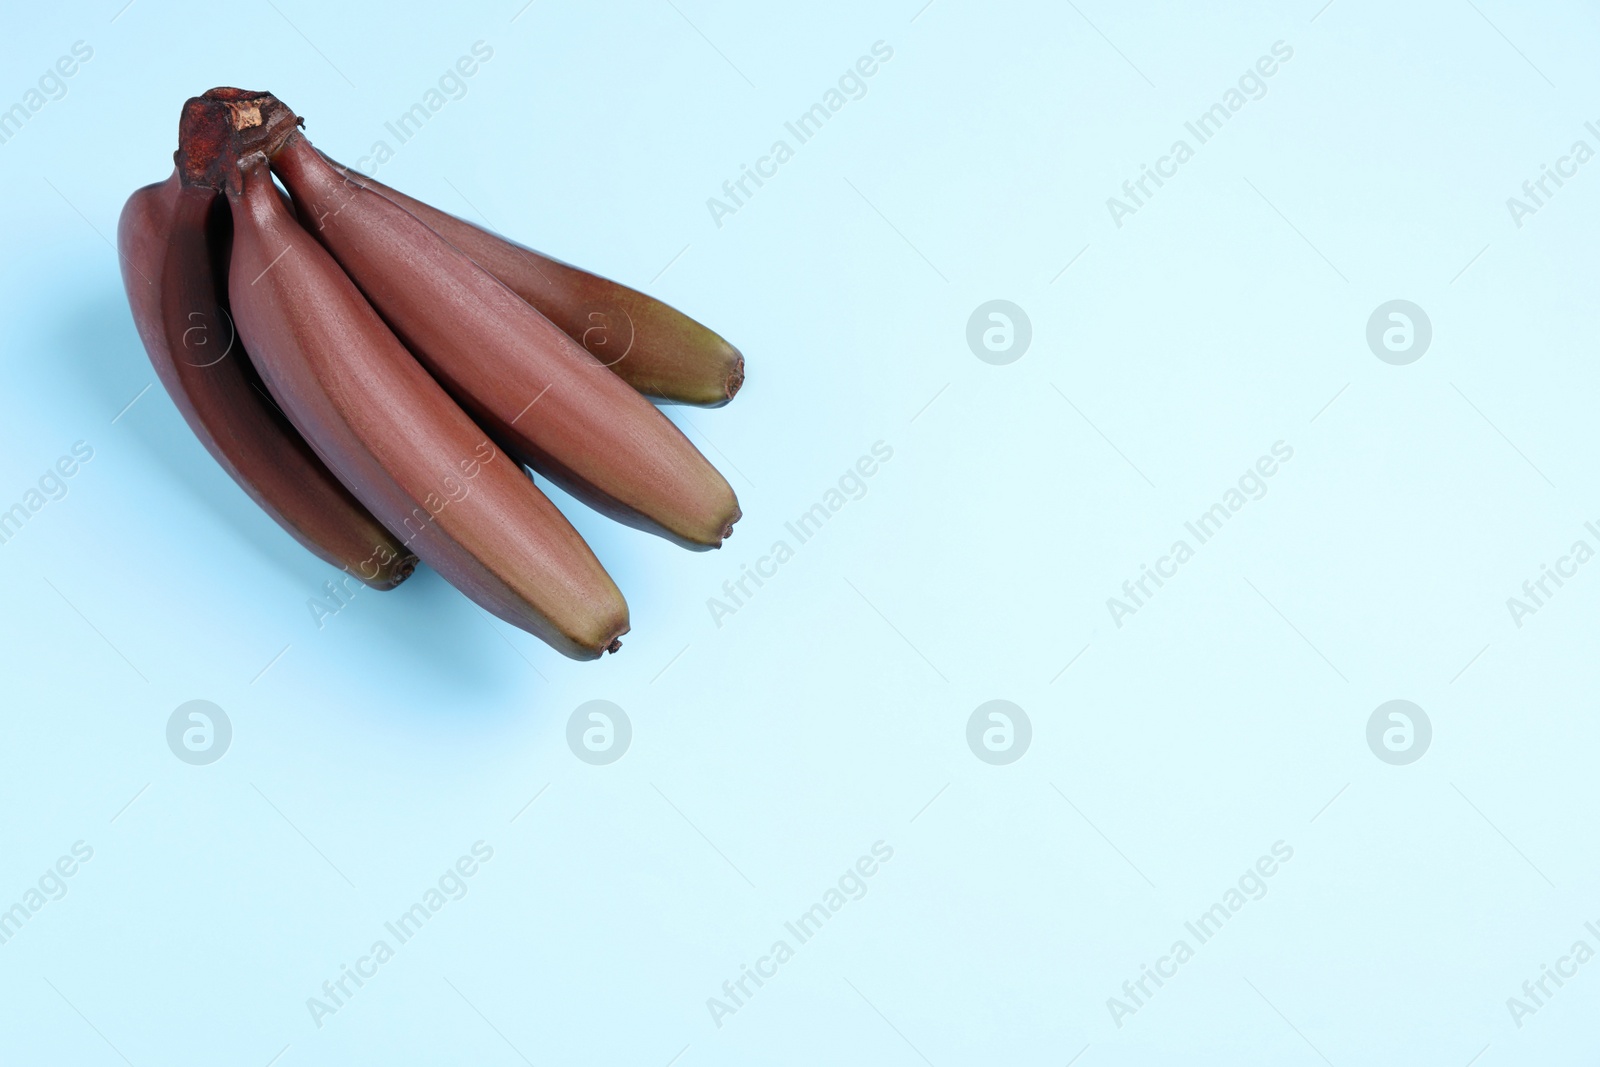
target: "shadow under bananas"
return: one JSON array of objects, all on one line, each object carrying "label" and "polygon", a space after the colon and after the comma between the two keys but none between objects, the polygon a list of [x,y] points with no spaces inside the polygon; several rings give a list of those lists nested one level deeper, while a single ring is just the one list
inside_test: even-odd
[{"label": "shadow under bananas", "polygon": [[[121,290],[109,288],[87,293],[59,322],[51,337],[59,357],[52,372],[63,391],[78,397],[72,406],[105,420],[89,435],[96,446],[126,453],[151,482],[161,482],[217,520],[214,551],[226,555],[242,552],[237,571],[252,582],[282,591],[292,623],[282,640],[296,647],[318,647],[325,641],[366,646],[360,654],[381,662],[404,662],[419,682],[461,691],[516,692],[543,685],[536,671],[550,672],[547,657],[492,620],[425,564],[395,590],[382,592],[341,580],[341,572],[309,553],[253,502],[196,439],[149,363]],[[356,587],[332,616],[310,609],[312,598],[326,601],[328,584]],[[140,519],[156,536],[171,535],[169,518],[147,513]],[[263,568],[271,568],[273,580],[261,582]],[[507,642],[496,637],[489,627],[499,628]]]},{"label": "shadow under bananas", "polygon": [[[296,582],[315,588],[328,576],[328,566],[308,553],[264,513],[215,461],[191,431],[160,382],[145,353],[122,291],[106,289],[92,294],[62,322],[59,334],[63,370],[77,379],[63,384],[85,396],[84,410],[105,413],[106,422],[117,421],[95,432],[95,441],[148,458],[152,481],[159,477],[174,486],[174,492],[192,498],[253,553]],[[124,412],[123,408],[147,385],[151,387]],[[151,516],[151,525],[159,524],[160,516]],[[253,558],[246,566],[260,566]]]},{"label": "shadow under bananas", "polygon": [[[474,605],[434,570],[423,563],[397,588],[380,592],[354,583],[346,603],[331,615],[306,606],[297,617],[302,623],[290,639],[303,648],[319,650],[329,661],[403,664],[408,700],[386,705],[378,714],[392,723],[403,722],[407,712],[424,720],[476,711],[494,718],[493,709],[513,708],[525,703],[530,694],[546,688],[557,655]],[[337,572],[324,567],[337,584]]]},{"label": "shadow under bananas", "polygon": [[[418,707],[517,707],[554,684],[558,689],[567,670],[597,671],[595,665],[574,665],[536,640],[485,613],[425,564],[395,590],[381,592],[341,580],[341,573],[309,553],[265,514],[214,460],[195,437],[149,364],[120,286],[80,290],[82,296],[47,331],[56,358],[38,371],[83,415],[85,433],[96,447],[124,454],[146,484],[156,484],[215,520],[208,551],[233,561],[241,584],[273,590],[274,615],[284,620],[283,643],[294,646],[291,656],[338,653],[365,662],[401,663],[419,691],[473,698],[467,701],[418,702]],[[664,610],[665,575],[681,567],[711,563],[706,554],[689,554],[662,539],[613,522],[543,478],[533,478],[592,546],[633,606],[652,616]],[[156,537],[191,537],[193,532],[173,529],[180,518],[144,511],[132,519]],[[313,598],[338,606],[332,614],[309,607]],[[328,584],[355,589],[329,599]]]}]

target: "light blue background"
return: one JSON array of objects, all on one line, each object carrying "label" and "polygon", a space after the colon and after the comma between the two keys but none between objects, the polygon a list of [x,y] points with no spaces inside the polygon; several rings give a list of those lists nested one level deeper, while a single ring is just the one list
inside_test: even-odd
[{"label": "light blue background", "polygon": [[[1594,439],[1600,163],[1592,163],[1518,229],[1505,202],[1600,119],[1599,19],[1591,5],[1452,0],[1212,5],[820,3],[778,11],[698,0],[470,5],[109,3],[12,12],[0,45],[0,108],[82,39],[94,56],[0,151],[0,508],[81,439],[95,456],[0,552],[5,741],[0,747],[0,908],[80,839],[95,855],[0,953],[0,1061],[23,1064],[631,1063],[636,1064],[1583,1064],[1600,1055],[1600,963],[1589,963],[1518,1029],[1505,1002],[1600,920],[1595,642],[1600,565],[1588,565],[1519,629],[1505,603],[1600,518]],[[214,84],[273,90],[300,112],[318,146],[352,163],[478,39],[494,57],[378,174],[406,191],[668,300],[730,337],[749,357],[749,384],[727,409],[671,413],[731,479],[746,515],[725,551],[694,556],[556,497],[628,595],[634,627],[619,655],[578,665],[485,615],[428,571],[389,595],[363,591],[319,631],[306,604],[333,574],[257,512],[186,430],[140,350],[109,243],[128,192],[167,175],[180,102]],[[337,1014],[313,1024],[306,1003],[478,839],[495,858]],[[1135,616],[1115,626],[1105,604],[1280,439],[1295,458]],[[1107,1002],[1280,839],[1295,855],[1221,933],[1119,1029]],[[1115,226],[1105,204],[1280,39],[1294,57],[1140,212]],[[705,604],[880,439],[894,457],[745,607],[716,627]],[[717,1026],[705,1004],[880,839],[894,857],[746,1006]],[[735,215],[715,226],[705,204],[880,39],[894,58]],[[235,735],[220,763],[189,767],[166,748],[167,716],[196,697],[225,708]],[[1390,767],[1366,747],[1367,716],[1393,697],[1422,705],[1435,734],[1420,762]],[[566,747],[567,716],[591,698],[622,705],[635,735],[619,763],[589,767]],[[1373,309],[1401,297],[1426,309],[1435,339],[1414,365],[1380,363],[1363,336]],[[1032,747],[1009,767],[980,763],[964,741],[972,709],[1000,697],[1032,718]],[[1033,346],[1010,366],[981,363],[964,341],[972,309],[1000,297],[1027,310]]]}]

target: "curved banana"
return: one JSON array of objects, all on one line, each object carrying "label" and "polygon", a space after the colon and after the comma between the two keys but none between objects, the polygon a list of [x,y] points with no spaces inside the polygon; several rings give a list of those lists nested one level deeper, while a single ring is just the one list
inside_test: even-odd
[{"label": "curved banana", "polygon": [[[251,151],[233,166],[226,185],[235,225],[228,291],[241,335],[250,347],[266,385],[298,429],[345,484],[424,561],[484,608],[577,659],[591,659],[618,647],[629,626],[626,603],[594,555],[561,513],[416,362],[323,247],[286,212],[276,193],[265,156]],[[255,120],[234,100],[232,121],[249,126]]]},{"label": "curved banana", "polygon": [[207,184],[206,167],[179,152],[179,168],[165,181],[139,189],[129,198],[119,220],[118,245],[125,288],[139,333],[156,372],[192,431],[214,458],[261,508],[312,553],[378,589],[392,588],[411,574],[417,560],[333,476],[260,388],[248,358],[236,337],[222,297],[209,229],[227,222],[218,187]]},{"label": "curved banana", "polygon": [[[743,385],[746,364],[740,352],[717,334],[671,306],[628,287],[530,249],[409,196],[370,177],[352,173],[353,178],[405,208],[525,300],[638,391],[657,400],[716,408],[729,402]],[[327,160],[341,172],[349,170],[331,159]]]},{"label": "curved banana", "polygon": [[730,485],[662,413],[517,295],[413,215],[374,190],[338,173],[290,123],[281,141],[266,149],[304,224],[329,251],[412,352],[478,420],[520,460],[619,522],[658,533],[690,548],[719,547],[741,514]]}]

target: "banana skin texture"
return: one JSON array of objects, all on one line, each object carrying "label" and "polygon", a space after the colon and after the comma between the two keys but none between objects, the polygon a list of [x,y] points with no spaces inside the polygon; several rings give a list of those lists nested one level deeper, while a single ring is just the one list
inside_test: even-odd
[{"label": "banana skin texture", "polygon": [[617,647],[629,624],[625,600],[586,544],[556,508],[413,358],[325,249],[283,208],[262,153],[243,154],[226,184],[234,228],[228,288],[238,328],[274,398],[324,462],[414,553],[487,611],[541,638],[573,659],[591,659]]},{"label": "banana skin texture", "polygon": [[741,514],[730,485],[658,409],[519,296],[404,208],[327,162],[297,130],[274,117],[269,123],[289,132],[266,149],[306,228],[320,241],[412,353],[513,456],[611,518],[695,549],[719,547]]},{"label": "banana skin texture", "polygon": [[138,189],[127,202],[118,223],[118,247],[124,284],[138,331],[160,380],[187,423],[211,455],[262,509],[313,554],[377,589],[391,589],[412,573],[417,558],[383,527],[327,469],[262,390],[225,307],[214,254],[217,223],[227,221],[220,191],[176,170],[166,181]]},{"label": "banana skin texture", "polygon": [[[661,401],[716,408],[729,402],[744,382],[744,359],[737,349],[718,335],[673,307],[635,290],[530,249],[409,196],[368,176],[351,174],[355,179],[407,210],[506,285],[640,393]],[[349,169],[328,159],[342,173]]]}]

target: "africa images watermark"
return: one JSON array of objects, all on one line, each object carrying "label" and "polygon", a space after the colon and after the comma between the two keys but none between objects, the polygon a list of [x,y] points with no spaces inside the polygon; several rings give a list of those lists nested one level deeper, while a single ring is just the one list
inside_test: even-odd
[{"label": "africa images watermark", "polygon": [[37,79],[37,88],[31,87],[24,92],[20,101],[0,111],[0,145],[6,144],[19,133],[26,122],[45,107],[48,102],[62,100],[68,93],[67,80],[78,74],[82,64],[88,63],[94,56],[94,48],[80,39],[71,45],[70,54],[59,57],[51,68],[47,68]]},{"label": "africa images watermark", "polygon": [[1196,546],[1206,544],[1236,514],[1251,500],[1258,500],[1267,495],[1269,480],[1294,456],[1294,449],[1281,439],[1272,445],[1269,455],[1261,455],[1252,467],[1242,474],[1235,485],[1226,489],[1218,502],[1184,525],[1197,544],[1192,547],[1187,539],[1180,538],[1171,545],[1167,554],[1157,558],[1153,569],[1149,564],[1141,564],[1141,573],[1135,578],[1127,580],[1122,585],[1122,597],[1109,597],[1105,604],[1117,629],[1123,628],[1125,617],[1136,614],[1166,582],[1176,576],[1180,567],[1194,557]]},{"label": "africa images watermark", "polygon": [[0,911],[0,945],[6,944],[51,901],[58,901],[68,894],[67,880],[78,872],[82,863],[87,863],[94,855],[94,849],[83,840],[77,840],[70,848],[71,855],[63,854],[40,875],[35,886],[30,886],[15,904]]},{"label": "africa images watermark", "polygon": [[737,177],[724,181],[721,192],[725,198],[709,197],[706,202],[711,219],[718,229],[722,228],[724,216],[736,214],[767,181],[777,176],[780,167],[794,158],[798,146],[805,144],[818,134],[831,117],[841,111],[850,100],[861,100],[868,92],[868,80],[893,58],[895,50],[882,39],[871,44],[870,55],[862,55],[838,77],[835,87],[828,88],[817,103],[813,104],[795,119],[784,124],[787,134],[795,140],[793,147],[785,137],[775,140],[766,153],[755,160],[754,165],[742,164]]},{"label": "africa images watermark", "polygon": [[233,736],[232,720],[221,707],[208,700],[195,699],[178,706],[168,718],[165,729],[168,747],[179,760],[192,766],[207,766],[220,760],[229,749]]},{"label": "africa images watermark", "polygon": [[868,892],[868,881],[894,856],[894,849],[883,840],[877,840],[870,848],[871,855],[862,855],[840,875],[835,884],[824,891],[820,899],[793,920],[784,922],[784,929],[795,940],[792,946],[787,938],[780,938],[770,946],[768,953],[757,958],[753,970],[749,965],[741,964],[739,977],[723,982],[721,997],[708,997],[706,1003],[711,1019],[719,1030],[727,1017],[736,1014],[769,981],[777,976],[780,967],[795,956],[797,947],[810,941],[833,916],[841,911],[848,902],[862,899]]},{"label": "africa images watermark", "polygon": [[[1526,218],[1537,213],[1571,179],[1578,175],[1580,167],[1595,157],[1596,151],[1585,141],[1579,138],[1570,147],[1567,154],[1557,158],[1555,165],[1541,164],[1540,175],[1522,182],[1521,191],[1525,199],[1514,196],[1507,199],[1506,204],[1511,220],[1517,229],[1523,228]],[[1600,143],[1600,130],[1594,121],[1587,121],[1584,129]]]},{"label": "africa images watermark", "polygon": [[436,884],[427,888],[419,899],[393,921],[385,922],[384,927],[395,942],[392,946],[386,938],[374,940],[367,953],[357,958],[353,967],[342,963],[337,977],[323,982],[320,996],[307,997],[306,1005],[312,1021],[319,1030],[325,1026],[324,1019],[348,1006],[355,993],[378,974],[379,967],[393,959],[397,948],[412,939],[434,915],[440,912],[449,901],[462,899],[468,892],[468,879],[476,875],[483,864],[492,859],[495,850],[484,841],[479,839],[470,846],[470,855],[463,854],[437,878]]},{"label": "africa images watermark", "polygon": [[1271,46],[1270,55],[1263,55],[1237,79],[1236,87],[1228,88],[1217,103],[1213,104],[1194,119],[1185,123],[1185,128],[1195,141],[1194,147],[1184,138],[1175,139],[1166,155],[1159,157],[1153,165],[1141,164],[1140,175],[1124,182],[1122,187],[1123,199],[1113,195],[1105,201],[1111,220],[1119,230],[1126,216],[1136,214],[1168,180],[1176,177],[1180,166],[1195,157],[1197,147],[1206,144],[1251,100],[1260,100],[1268,94],[1267,80],[1279,71],[1281,63],[1287,63],[1294,55],[1293,47],[1280,39]]},{"label": "africa images watermark", "polygon": [[[1580,566],[1586,563],[1597,554],[1586,540],[1580,538],[1571,545],[1567,553],[1557,558],[1553,567],[1542,562],[1539,576],[1523,581],[1520,597],[1512,596],[1507,598],[1506,604],[1511,620],[1519,630],[1523,627],[1525,617],[1537,613],[1564,586],[1565,581],[1576,577]],[[1600,543],[1600,529],[1591,521],[1585,523],[1585,530]]]},{"label": "africa images watermark", "polygon": [[386,122],[384,126],[395,139],[397,146],[392,146],[384,139],[376,140],[365,155],[356,160],[354,169],[368,175],[374,174],[378,168],[394,158],[396,147],[404,144],[417,135],[433,115],[443,110],[449,102],[462,100],[468,94],[468,80],[493,58],[494,50],[486,41],[478,40],[471,45],[470,55],[462,55],[438,77],[436,87],[430,86],[422,95],[421,99],[399,115],[393,122]]},{"label": "africa images watermark", "polygon": [[1215,937],[1232,917],[1242,911],[1249,901],[1259,901],[1268,894],[1268,882],[1294,855],[1294,848],[1281,839],[1271,846],[1270,855],[1262,855],[1224,892],[1219,900],[1193,920],[1185,922],[1185,929],[1195,940],[1193,947],[1185,937],[1175,940],[1167,953],[1157,958],[1153,966],[1141,963],[1139,977],[1123,982],[1122,996],[1108,997],[1106,1005],[1116,1029],[1122,1029],[1125,1018],[1138,1013],[1169,980],[1177,976],[1180,967],[1194,958],[1197,946],[1203,946]]},{"label": "africa images watermark", "polygon": [[6,544],[18,534],[26,522],[49,503],[64,499],[70,490],[66,480],[75,476],[82,467],[94,457],[94,448],[85,441],[80,440],[71,445],[71,455],[63,455],[36,480],[36,487],[27,489],[18,502],[0,511],[0,544]]},{"label": "africa images watermark", "polygon": [[707,607],[716,629],[722,628],[724,617],[735,614],[744,607],[765,582],[777,576],[780,566],[793,558],[797,547],[806,543],[820,531],[824,524],[853,500],[861,500],[868,492],[868,482],[893,456],[893,448],[882,440],[872,443],[869,455],[863,455],[837,479],[836,485],[827,489],[820,500],[792,521],[785,523],[785,528],[794,539],[794,545],[781,538],[774,542],[767,555],[760,556],[753,565],[742,564],[739,576],[724,582],[722,588],[725,599],[714,596],[707,598]]},{"label": "africa images watermark", "polygon": [[[416,538],[426,532],[450,504],[463,502],[472,494],[472,481],[495,456],[497,451],[494,445],[486,439],[475,447],[473,456],[459,460],[457,466],[462,476],[444,475],[439,484],[440,492],[427,492],[420,506],[414,507],[402,524],[402,545],[408,548]],[[335,616],[351,603],[357,593],[365,587],[357,578],[371,579],[377,576],[381,569],[398,559],[398,554],[386,544],[375,545],[373,554],[356,566],[357,574],[347,570],[339,575],[337,585],[331,578],[323,583],[324,596],[307,597],[307,609],[318,630],[324,629],[328,618]]]},{"label": "africa images watermark", "polygon": [[[1587,940],[1581,939],[1574,942],[1567,953],[1557,958],[1553,968],[1548,964],[1541,964],[1540,977],[1523,981],[1520,996],[1507,997],[1506,1007],[1517,1029],[1523,1029],[1527,1017],[1537,1014],[1566,983],[1578,975],[1580,967],[1596,957],[1596,951]],[[1591,920],[1585,923],[1585,931],[1600,944],[1600,928]]]}]

